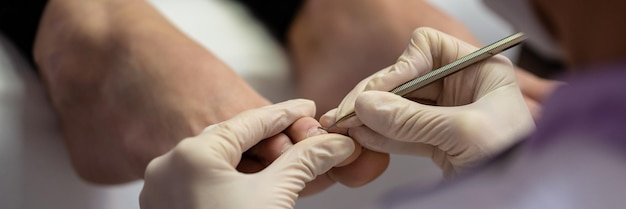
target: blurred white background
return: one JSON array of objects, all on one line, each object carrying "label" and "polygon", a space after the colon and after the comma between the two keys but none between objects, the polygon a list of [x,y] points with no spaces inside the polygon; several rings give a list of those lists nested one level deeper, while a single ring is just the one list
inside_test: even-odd
[{"label": "blurred white background", "polygon": [[[0,208],[46,208],[50,209],[85,208],[97,209],[114,208],[138,208],[138,196],[142,182],[136,182],[125,185],[106,187],[91,185],[81,182],[71,169],[55,116],[46,99],[41,85],[35,74],[4,38],[0,38]],[[217,55],[249,82],[263,95],[275,102],[281,101],[295,97],[290,79],[287,60],[281,48],[258,23],[241,6],[230,1],[208,0],[152,0],[150,1],[184,32]],[[319,195],[300,199],[295,208],[302,209],[324,208],[328,209],[361,208],[376,208],[375,204],[379,197],[392,189],[400,187],[428,187],[437,184],[440,180],[440,171],[427,159],[399,156],[393,156],[389,169],[378,179],[369,185],[355,189],[337,185]],[[464,22],[480,39],[483,43],[489,43],[512,33],[508,27],[482,6],[479,0],[432,0],[430,1]],[[515,55],[513,51],[506,54],[510,56]]]}]

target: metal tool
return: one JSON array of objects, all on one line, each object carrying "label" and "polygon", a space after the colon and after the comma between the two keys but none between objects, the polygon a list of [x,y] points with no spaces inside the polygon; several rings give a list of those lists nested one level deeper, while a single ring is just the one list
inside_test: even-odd
[{"label": "metal tool", "polygon": [[[516,33],[491,44],[480,49],[455,61],[412,80],[405,83],[397,87],[389,92],[402,96],[422,88],[440,79],[444,78],[470,66],[493,56],[519,44],[526,39],[523,33]],[[334,127],[339,123],[348,119],[356,115],[355,111],[342,117],[330,126],[326,128],[321,127],[319,129],[328,130]]]}]

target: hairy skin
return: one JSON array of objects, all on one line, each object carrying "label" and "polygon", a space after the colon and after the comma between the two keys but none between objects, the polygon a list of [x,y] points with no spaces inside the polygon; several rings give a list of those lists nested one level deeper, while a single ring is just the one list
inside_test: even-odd
[{"label": "hairy skin", "polygon": [[268,101],[259,95],[231,70],[208,51],[185,36],[144,0],[51,0],[47,6],[37,36],[34,55],[54,107],[57,111],[74,168],[81,177],[91,182],[108,184],[125,182],[142,178],[145,168],[149,161],[169,150],[183,138],[197,134],[206,126],[227,119],[244,110],[267,105]]}]

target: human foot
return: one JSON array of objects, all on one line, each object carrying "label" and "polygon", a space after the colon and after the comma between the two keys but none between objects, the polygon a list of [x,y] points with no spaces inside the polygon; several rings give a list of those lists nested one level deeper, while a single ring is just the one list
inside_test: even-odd
[{"label": "human foot", "polygon": [[413,30],[418,27],[426,26],[434,28],[460,38],[472,44],[479,45],[477,39],[459,22],[422,0],[398,1],[376,0],[344,0],[340,1],[330,0],[320,0],[318,1],[307,1],[291,27],[289,34],[289,49],[296,72],[297,86],[301,97],[315,100],[318,106],[318,113],[322,114],[335,107],[348,92],[361,80],[375,72],[395,62],[404,49]]},{"label": "human foot", "polygon": [[151,159],[166,152],[182,139],[197,134],[206,126],[227,119],[244,110],[269,104],[217,58],[179,31],[144,0],[51,0],[48,5],[39,30],[35,48],[35,57],[53,105],[58,113],[71,159],[78,174],[87,180],[99,183],[119,183],[142,178],[145,167]]}]

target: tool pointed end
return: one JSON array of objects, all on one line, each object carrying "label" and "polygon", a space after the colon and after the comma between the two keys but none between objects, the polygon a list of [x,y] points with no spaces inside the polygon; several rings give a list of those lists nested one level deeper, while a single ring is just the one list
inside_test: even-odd
[{"label": "tool pointed end", "polygon": [[317,127],[320,129],[326,131],[328,131],[333,128],[336,127],[337,123],[338,122],[335,123],[328,127]]}]

